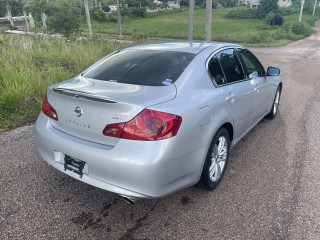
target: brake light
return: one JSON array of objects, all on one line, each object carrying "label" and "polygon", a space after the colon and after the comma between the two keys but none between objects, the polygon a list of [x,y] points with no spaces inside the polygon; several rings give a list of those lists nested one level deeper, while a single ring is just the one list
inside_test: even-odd
[{"label": "brake light", "polygon": [[42,111],[44,114],[50,118],[55,120],[58,121],[58,116],[56,111],[49,103],[47,97],[47,93],[46,95],[42,105]]},{"label": "brake light", "polygon": [[153,110],[145,109],[129,122],[123,123],[111,124],[107,125],[103,131],[103,135],[107,136],[135,140],[158,140],[170,138],[176,136],[182,122],[182,118],[179,116],[167,113],[157,111]]}]

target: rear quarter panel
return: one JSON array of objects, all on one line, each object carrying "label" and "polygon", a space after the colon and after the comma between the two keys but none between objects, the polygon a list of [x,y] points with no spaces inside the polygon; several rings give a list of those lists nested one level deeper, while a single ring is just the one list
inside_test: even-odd
[{"label": "rear quarter panel", "polygon": [[177,95],[174,100],[164,103],[151,106],[149,108],[178,115],[182,117],[182,123],[178,133],[175,139],[174,146],[171,154],[172,166],[173,170],[179,169],[181,177],[189,174],[189,186],[199,181],[202,171],[207,152],[214,135],[221,126],[227,122],[233,124],[232,119],[225,107],[224,103],[225,99],[223,90],[214,86],[208,73],[205,68],[206,54],[195,57],[195,61],[191,62],[187,68],[176,82],[177,91]]}]

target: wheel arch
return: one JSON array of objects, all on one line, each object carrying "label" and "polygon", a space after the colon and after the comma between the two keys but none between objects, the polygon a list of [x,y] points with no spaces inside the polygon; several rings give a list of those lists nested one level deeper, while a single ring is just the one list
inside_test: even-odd
[{"label": "wheel arch", "polygon": [[229,122],[227,122],[223,124],[217,131],[222,128],[225,128],[228,132],[230,138],[230,142],[232,142],[234,137],[234,130],[233,125]]},{"label": "wheel arch", "polygon": [[278,88],[279,86],[280,92],[281,94],[282,90],[282,82],[280,82]]}]

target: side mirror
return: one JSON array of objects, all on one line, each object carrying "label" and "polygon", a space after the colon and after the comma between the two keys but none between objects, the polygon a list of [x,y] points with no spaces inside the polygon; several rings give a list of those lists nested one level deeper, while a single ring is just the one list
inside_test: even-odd
[{"label": "side mirror", "polygon": [[267,76],[279,76],[280,74],[280,69],[275,67],[268,67],[267,72]]}]

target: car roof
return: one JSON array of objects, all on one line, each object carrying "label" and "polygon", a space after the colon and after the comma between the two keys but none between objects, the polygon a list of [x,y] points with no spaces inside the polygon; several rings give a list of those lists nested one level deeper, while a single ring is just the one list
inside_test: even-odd
[{"label": "car roof", "polygon": [[213,50],[218,49],[224,47],[238,47],[241,45],[231,44],[233,43],[213,42],[160,42],[162,43],[157,43],[143,44],[130,47],[126,48],[126,50],[157,50],[170,51],[187,52],[197,54],[203,50],[209,47]]}]

